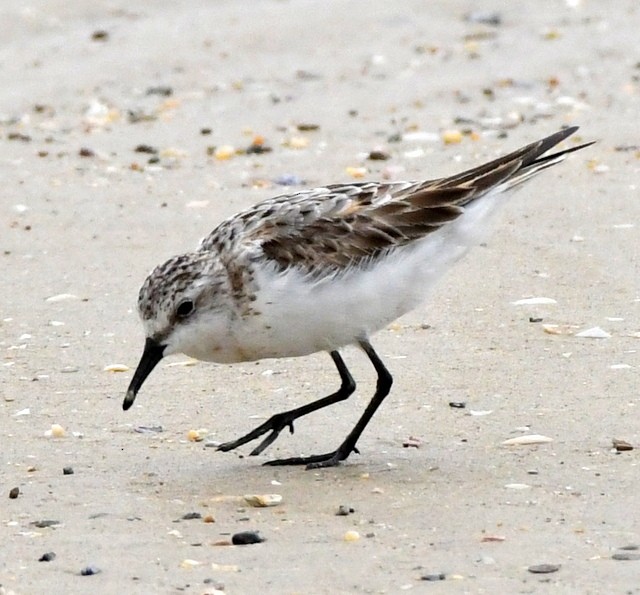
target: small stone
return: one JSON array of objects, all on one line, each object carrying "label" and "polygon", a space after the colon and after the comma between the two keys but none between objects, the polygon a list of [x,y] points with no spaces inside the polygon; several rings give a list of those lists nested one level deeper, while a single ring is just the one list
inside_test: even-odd
[{"label": "small stone", "polygon": [[630,451],[634,449],[633,445],[632,445],[628,442],[624,440],[617,439],[613,439],[612,441],[614,449],[619,452]]},{"label": "small stone", "polygon": [[214,523],[215,521],[215,517],[214,519],[213,515],[207,515],[203,517],[203,522],[206,523]]},{"label": "small stone", "polygon": [[634,544],[629,544],[618,548],[618,549],[626,551],[635,551],[640,550],[640,545]]},{"label": "small stone", "polygon": [[252,531],[242,531],[244,532],[239,532],[232,535],[232,545],[245,545],[261,543],[265,541],[265,538],[261,536],[258,532]]},{"label": "small stone", "polygon": [[381,150],[371,150],[368,156],[368,159],[373,160],[386,160],[390,159],[390,155],[388,152]]},{"label": "small stone", "polygon": [[91,38],[94,41],[107,41],[109,38],[109,32],[105,30],[97,30],[92,33]]},{"label": "small stone", "polygon": [[82,568],[80,572],[81,576],[91,576],[97,574],[101,572],[101,569],[96,566],[92,565],[90,565],[83,568]]},{"label": "small stone", "polygon": [[466,402],[449,402],[449,407],[454,408],[462,409],[466,407]]},{"label": "small stone", "polygon": [[421,575],[421,580],[434,582],[435,581],[441,581],[446,579],[446,577],[445,573],[434,573],[432,574],[426,574],[422,576]]},{"label": "small stone", "polygon": [[43,562],[48,562],[52,561],[56,558],[56,554],[53,552],[45,552],[38,560],[38,561]]},{"label": "small stone", "polygon": [[72,467],[68,466],[63,468],[63,475],[70,475],[74,474],[74,470]]},{"label": "small stone", "polygon": [[13,487],[9,492],[9,498],[12,499],[17,499],[20,493],[20,488],[18,487]]},{"label": "small stone", "polygon": [[79,151],[79,156],[82,157],[94,157],[95,155],[95,151],[87,147],[81,147]]},{"label": "small stone", "polygon": [[612,555],[612,560],[623,561],[631,561],[640,560],[640,553],[631,551],[620,551]]},{"label": "small stone", "polygon": [[541,564],[537,565],[533,565],[528,567],[528,571],[535,574],[546,574],[556,572],[560,569],[561,565],[557,564]]},{"label": "small stone", "polygon": [[347,516],[355,512],[355,509],[352,507],[344,505],[340,505],[337,510],[335,514],[337,515],[335,516]]},{"label": "small stone", "polygon": [[38,528],[46,528],[56,526],[60,524],[61,524],[61,522],[57,520],[40,520],[36,521],[33,521],[31,524]]},{"label": "small stone", "polygon": [[201,519],[202,517],[201,513],[197,512],[191,512],[184,514],[181,518],[181,520],[188,520]]}]

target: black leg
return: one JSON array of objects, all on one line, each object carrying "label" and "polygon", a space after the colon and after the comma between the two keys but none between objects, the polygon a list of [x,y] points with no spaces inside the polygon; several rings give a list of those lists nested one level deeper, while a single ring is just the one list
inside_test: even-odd
[{"label": "black leg", "polygon": [[266,433],[271,432],[249,455],[258,455],[275,441],[282,429],[288,426],[292,434],[294,430],[293,423],[298,418],[320,409],[346,399],[355,391],[355,383],[343,360],[338,351],[332,351],[330,354],[336,366],[341,378],[341,385],[338,391],[328,396],[301,407],[280,413],[273,416],[249,433],[236,440],[219,445],[218,450],[229,451],[255,439]]},{"label": "black leg", "polygon": [[266,462],[265,465],[306,465],[308,469],[336,466],[353,452],[359,453],[355,445],[369,422],[384,399],[389,394],[393,380],[391,375],[367,339],[359,340],[360,346],[370,359],[378,375],[376,391],[365,411],[352,430],[340,446],[333,452],[307,457],[297,457]]}]

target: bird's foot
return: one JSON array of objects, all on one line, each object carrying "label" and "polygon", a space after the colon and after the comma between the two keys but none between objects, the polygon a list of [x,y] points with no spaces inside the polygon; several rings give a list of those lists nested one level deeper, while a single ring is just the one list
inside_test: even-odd
[{"label": "bird's foot", "polygon": [[346,443],[344,443],[334,451],[318,455],[314,455],[307,457],[295,457],[283,459],[278,459],[264,463],[265,466],[282,466],[305,465],[306,469],[314,469],[338,466],[344,460],[353,452],[360,454],[356,447]]},{"label": "bird's foot", "polygon": [[280,433],[284,428],[288,427],[291,433],[295,433],[293,423],[296,418],[286,413],[281,413],[273,416],[249,433],[235,440],[223,443],[217,447],[217,450],[226,452],[232,450],[253,440],[268,432],[271,432],[258,446],[251,451],[250,456],[258,455],[276,440]]}]

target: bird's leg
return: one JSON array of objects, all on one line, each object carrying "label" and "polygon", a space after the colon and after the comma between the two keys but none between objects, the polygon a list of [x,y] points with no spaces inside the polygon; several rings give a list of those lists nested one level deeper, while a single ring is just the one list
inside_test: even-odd
[{"label": "bird's leg", "polygon": [[276,440],[279,434],[284,428],[289,427],[291,433],[295,432],[293,422],[300,417],[348,398],[355,390],[355,383],[340,354],[334,350],[330,354],[336,366],[341,378],[341,386],[335,393],[306,405],[274,415],[265,422],[247,434],[236,440],[224,443],[218,446],[218,450],[229,451],[255,439],[266,433],[271,432],[249,455],[258,455]]},{"label": "bird's leg", "polygon": [[393,380],[391,375],[367,339],[362,339],[359,344],[372,363],[378,375],[376,391],[363,414],[347,437],[335,451],[323,454],[306,457],[298,457],[276,460],[265,463],[265,465],[306,465],[307,469],[336,466],[353,452],[359,453],[356,447],[356,443],[369,422],[384,399],[389,394]]}]

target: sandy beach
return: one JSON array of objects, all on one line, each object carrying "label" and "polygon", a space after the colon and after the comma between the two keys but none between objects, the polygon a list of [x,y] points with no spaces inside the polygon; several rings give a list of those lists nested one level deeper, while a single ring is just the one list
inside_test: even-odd
[{"label": "sandy beach", "polygon": [[[4,1],[0,7],[0,245],[2,264],[0,400],[0,594],[136,594],[539,593],[640,593],[640,502],[638,392],[640,333],[640,184],[638,1],[546,0],[537,3],[402,0],[358,2],[282,0],[34,2]],[[199,364],[179,355],[163,360],[144,386],[131,410],[122,411],[122,398],[142,351],[144,336],[136,310],[137,291],[151,268],[173,255],[190,250],[224,218],[264,198],[333,182],[439,178],[469,168],[573,124],[581,128],[565,145],[598,141],[533,180],[506,201],[490,236],[445,277],[423,306],[372,338],[394,377],[394,388],[345,465],[323,470],[263,467],[272,458],[312,454],[336,448],[359,417],[374,389],[375,375],[363,353],[348,347],[343,354],[359,385],[353,398],[302,419],[260,456],[250,457],[251,444],[225,454],[212,446],[239,437],[272,415],[334,392],[340,382],[328,354],[234,365]],[[256,508],[244,495],[281,495],[276,506]],[[262,543],[230,546],[234,533],[257,531]],[[543,436],[532,444],[504,444],[528,436]]]}]

